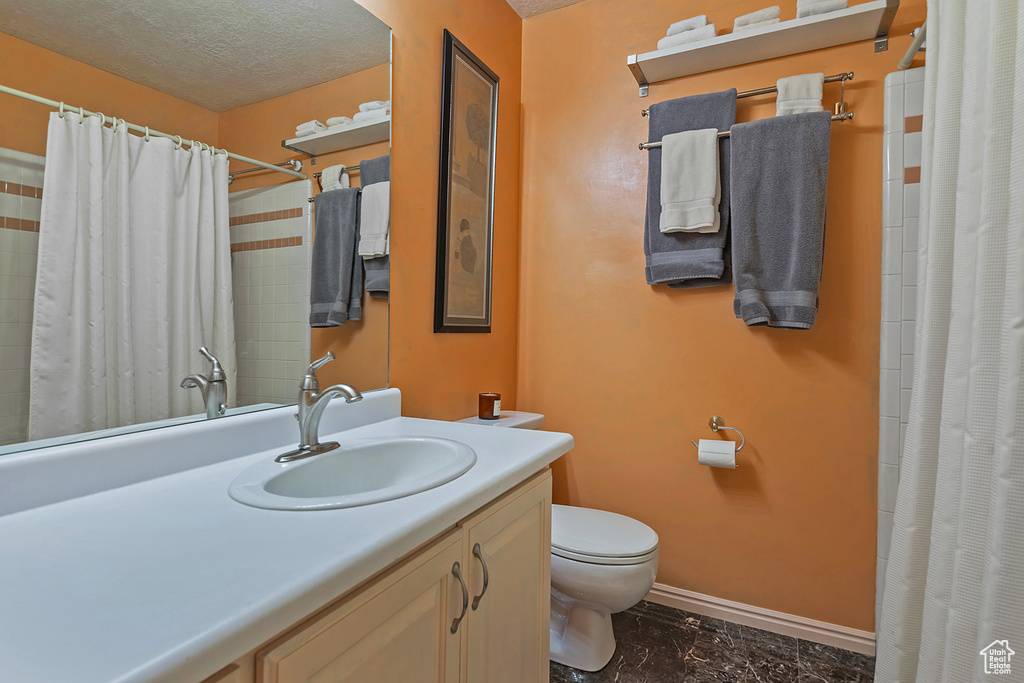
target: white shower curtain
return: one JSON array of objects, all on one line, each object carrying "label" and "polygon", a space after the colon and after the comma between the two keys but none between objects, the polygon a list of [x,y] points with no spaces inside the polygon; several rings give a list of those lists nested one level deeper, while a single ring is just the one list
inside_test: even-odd
[{"label": "white shower curtain", "polygon": [[122,123],[111,129],[95,117],[53,113],[49,121],[31,346],[29,439],[39,439],[205,412],[199,391],[178,386],[185,375],[209,370],[198,349],[205,344],[219,358],[228,376],[229,406],[235,405],[236,369],[228,224],[227,157],[197,147],[177,149],[173,140],[132,136]]},{"label": "white shower curtain", "polygon": [[930,0],[928,22],[917,321],[913,387],[879,634],[876,682],[964,682],[990,680],[982,650],[997,640],[1019,653],[1010,661],[1013,673],[998,680],[1024,680],[1024,282],[1024,14],[1018,0]]}]

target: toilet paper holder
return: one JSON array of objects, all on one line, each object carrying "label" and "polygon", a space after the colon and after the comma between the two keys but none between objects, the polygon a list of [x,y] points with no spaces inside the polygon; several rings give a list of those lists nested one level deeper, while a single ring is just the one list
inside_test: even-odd
[{"label": "toilet paper holder", "polygon": [[[729,430],[734,431],[740,436],[741,442],[736,448],[737,453],[745,446],[745,438],[742,432],[738,429],[734,427],[730,427],[726,426],[722,418],[718,416],[714,416],[709,419],[709,426],[713,432],[717,432],[721,430]],[[691,442],[694,446],[699,448],[698,444],[691,439]]]}]

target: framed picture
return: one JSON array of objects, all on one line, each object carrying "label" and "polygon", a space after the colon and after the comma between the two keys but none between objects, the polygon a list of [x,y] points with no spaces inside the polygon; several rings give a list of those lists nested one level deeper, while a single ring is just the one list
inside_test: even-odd
[{"label": "framed picture", "polygon": [[434,332],[490,332],[491,310],[493,211],[496,130],[498,95],[498,77],[449,32],[445,29],[440,150],[440,164]]}]

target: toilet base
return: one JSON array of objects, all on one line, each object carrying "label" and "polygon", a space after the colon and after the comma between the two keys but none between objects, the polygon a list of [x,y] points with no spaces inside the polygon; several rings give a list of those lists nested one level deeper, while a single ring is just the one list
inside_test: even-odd
[{"label": "toilet base", "polygon": [[591,672],[597,671],[605,667],[611,659],[616,648],[610,612],[606,610],[588,608],[577,604],[571,606],[557,599],[553,590],[551,603],[550,660],[575,669]]}]

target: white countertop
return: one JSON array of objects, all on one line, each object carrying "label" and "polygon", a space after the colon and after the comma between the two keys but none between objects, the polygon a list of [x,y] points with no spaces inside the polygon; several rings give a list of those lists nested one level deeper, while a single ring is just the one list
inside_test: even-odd
[{"label": "white countertop", "polygon": [[202,680],[383,569],[554,461],[573,447],[572,436],[550,432],[488,429],[471,425],[398,417],[322,436],[322,440],[401,435],[437,436],[465,442],[475,449],[479,460],[467,473],[443,486],[401,499],[358,508],[309,512],[274,511],[248,507],[229,498],[228,485],[241,470],[258,460],[277,456],[278,448],[0,516],[0,678],[5,682],[167,681],[177,683]]}]

